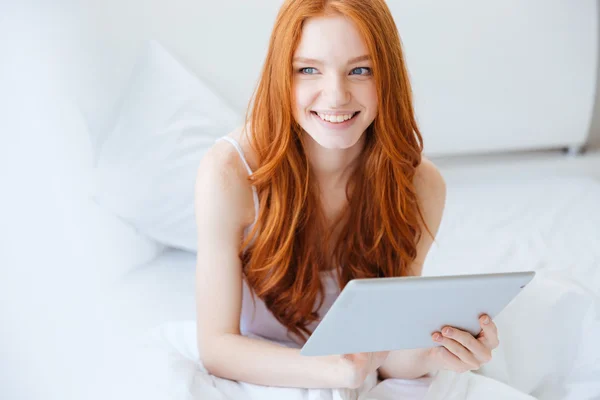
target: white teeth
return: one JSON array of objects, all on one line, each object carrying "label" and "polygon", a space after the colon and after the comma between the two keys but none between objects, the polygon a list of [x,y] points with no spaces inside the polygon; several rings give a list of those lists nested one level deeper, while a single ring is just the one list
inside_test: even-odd
[{"label": "white teeth", "polygon": [[334,115],[318,113],[316,114],[323,120],[333,123],[339,123],[343,122],[352,118],[354,114],[338,115]]}]

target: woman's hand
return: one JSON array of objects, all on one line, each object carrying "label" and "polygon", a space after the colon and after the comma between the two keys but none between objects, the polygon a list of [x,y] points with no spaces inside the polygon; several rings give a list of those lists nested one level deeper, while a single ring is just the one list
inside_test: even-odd
[{"label": "woman's hand", "polygon": [[482,331],[475,339],[470,333],[451,327],[444,327],[441,332],[436,332],[432,335],[432,339],[437,343],[442,345],[442,347],[435,347],[430,350],[430,356],[433,367],[432,369],[446,369],[462,373],[467,371],[479,369],[483,365],[489,362],[492,358],[492,350],[498,347],[499,343],[497,328],[493,321],[486,315],[482,315],[479,320]]},{"label": "woman's hand", "polygon": [[384,363],[390,353],[386,351],[387,352],[372,352],[341,355],[339,360],[343,377],[342,382],[343,387],[354,389],[359,388],[370,374],[377,371],[380,366]]}]

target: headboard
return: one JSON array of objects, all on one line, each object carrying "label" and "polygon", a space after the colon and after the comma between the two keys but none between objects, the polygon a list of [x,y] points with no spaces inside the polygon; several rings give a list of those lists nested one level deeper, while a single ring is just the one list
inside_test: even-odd
[{"label": "headboard", "polygon": [[[431,156],[577,146],[586,142],[595,97],[598,41],[597,2],[593,0],[498,0],[494,1],[458,0],[452,2],[397,0],[388,0],[402,38],[414,90],[416,112],[425,140],[425,152]],[[64,17],[70,20],[77,37],[74,43],[71,81],[74,92],[94,129],[103,130],[119,92],[130,71],[143,39],[156,39],[222,96],[241,114],[248,103],[262,64],[272,26],[282,0],[173,0],[169,1],[106,0],[65,8]]]}]

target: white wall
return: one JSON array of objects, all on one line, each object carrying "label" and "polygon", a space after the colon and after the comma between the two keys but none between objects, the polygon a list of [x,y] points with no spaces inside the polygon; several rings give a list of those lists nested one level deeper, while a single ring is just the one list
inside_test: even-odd
[{"label": "white wall", "polygon": [[[595,0],[568,1],[564,0],[500,0],[484,2],[473,0],[457,0],[450,3],[431,0],[388,0],[403,39],[413,83],[418,117],[426,140],[426,152],[433,154],[452,154],[560,146],[584,142],[589,129],[596,83],[598,43],[597,32],[597,5]],[[261,68],[273,22],[282,0],[175,0],[167,2],[160,0],[107,0],[100,2],[86,2],[75,0],[55,0],[50,4],[39,0],[21,8],[31,20],[27,22],[27,34],[32,37],[39,31],[42,35],[38,48],[43,50],[33,58],[56,70],[66,89],[84,111],[96,133],[108,128],[118,94],[127,79],[142,41],[148,38],[157,39],[242,113],[246,106]]]},{"label": "white wall", "polygon": [[[597,1],[538,0],[534,1],[507,0],[497,1],[456,0],[452,2],[388,0],[402,36],[414,88],[417,113],[426,141],[426,152],[432,155],[530,149],[580,144],[584,142],[589,128],[595,92],[597,53]],[[77,93],[80,101],[95,126],[103,126],[119,86],[126,78],[140,43],[145,38],[157,39],[226,98],[240,113],[245,109],[261,68],[270,32],[281,0],[225,1],[194,0],[150,1],[130,0],[126,1],[109,0],[69,9],[84,24],[86,34],[81,36],[81,52],[85,60]]]},{"label": "white wall", "polygon": [[[595,100],[593,116],[591,123],[588,142],[588,146],[587,147],[591,150],[600,150],[600,64],[598,64],[596,83],[596,92]],[[597,19],[600,20],[600,6],[597,11],[598,12]],[[598,35],[600,38],[600,28],[598,31]],[[599,41],[599,47],[600,45],[600,39]],[[600,47],[599,50],[600,53]]]}]

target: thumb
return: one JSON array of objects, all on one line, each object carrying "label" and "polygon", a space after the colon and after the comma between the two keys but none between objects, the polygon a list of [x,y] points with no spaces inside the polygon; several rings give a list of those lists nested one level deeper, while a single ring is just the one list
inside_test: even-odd
[{"label": "thumb", "polygon": [[383,352],[379,352],[371,353],[372,357],[372,362],[374,365],[374,367],[378,368],[384,363],[390,353],[387,351],[381,351]]},{"label": "thumb", "polygon": [[342,357],[343,358],[347,360],[354,361],[360,359],[368,359],[370,355],[367,353],[351,353],[347,354],[343,354]]}]

